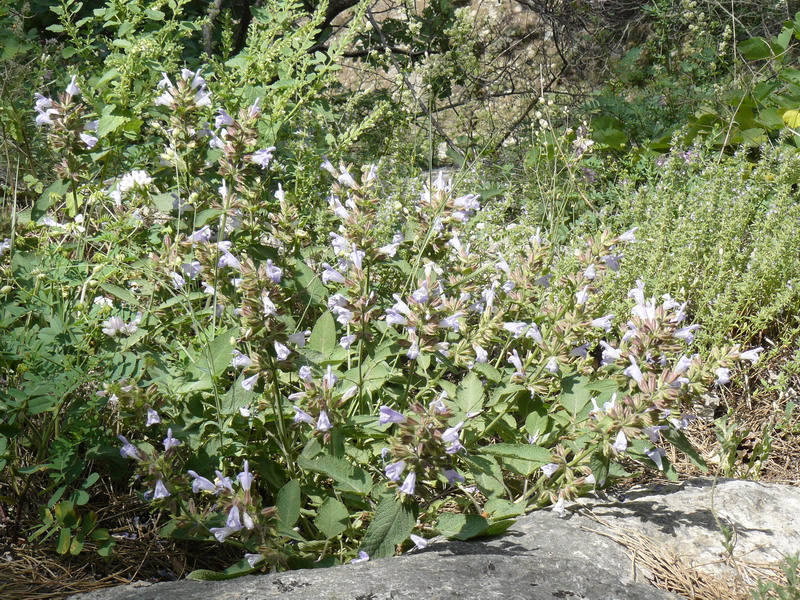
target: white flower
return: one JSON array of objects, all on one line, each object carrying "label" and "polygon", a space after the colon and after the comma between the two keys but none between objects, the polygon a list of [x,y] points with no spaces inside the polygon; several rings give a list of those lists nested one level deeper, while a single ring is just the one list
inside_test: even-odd
[{"label": "white flower", "polygon": [[762,347],[758,347],[739,354],[739,360],[747,360],[754,364],[759,360],[759,354],[765,349]]},{"label": "white flower", "polygon": [[511,333],[516,338],[521,337],[528,330],[529,326],[526,322],[508,322],[503,324],[503,328]]},{"label": "white flower", "polygon": [[414,544],[416,549],[425,549],[428,545],[428,540],[420,536],[414,534],[410,534],[410,539]]},{"label": "white flower", "polygon": [[275,146],[263,149],[257,151],[247,158],[251,163],[258,164],[264,170],[269,164],[273,157],[273,153],[274,153],[276,149]]},{"label": "white flower", "polygon": [[85,144],[88,149],[93,149],[98,142],[98,138],[92,135],[85,133],[80,133],[80,137],[81,141]]},{"label": "white flower", "polygon": [[716,369],[715,374],[716,372],[716,378],[715,383],[718,385],[722,385],[726,384],[730,382],[730,369],[721,367]]},{"label": "white flower", "polygon": [[544,473],[547,478],[549,478],[558,471],[560,465],[553,463],[549,463],[541,467],[542,472]]},{"label": "white flower", "polygon": [[475,360],[476,363],[488,363],[488,354],[486,350],[482,347],[480,345],[474,344],[473,349],[476,355]]},{"label": "white flower", "polygon": [[663,470],[663,464],[662,457],[666,457],[666,452],[661,448],[654,447],[654,448],[644,450],[644,453],[655,463],[659,470]]},{"label": "white flower", "polygon": [[617,436],[615,441],[612,445],[612,448],[616,451],[621,453],[626,451],[628,446],[628,442],[624,432],[620,430]]},{"label": "white flower", "polygon": [[166,487],[162,479],[158,479],[155,485],[155,489],[153,495],[153,499],[162,499],[170,496],[170,493]]},{"label": "white flower", "polygon": [[546,364],[545,369],[549,372],[554,374],[558,372],[559,368],[559,365],[556,357],[551,357]]},{"label": "white flower", "polygon": [[588,291],[589,286],[587,284],[582,290],[575,294],[576,300],[576,304],[580,306],[584,304],[588,299],[589,294]]},{"label": "white flower", "polygon": [[353,564],[369,561],[370,559],[369,555],[364,551],[362,550],[363,551],[359,551],[358,558],[355,558],[350,561]]},{"label": "white flower", "polygon": [[151,425],[160,423],[161,421],[160,417],[157,412],[151,408],[147,408],[147,415],[146,426],[151,426]]},{"label": "white flower", "polygon": [[73,75],[70,82],[66,88],[65,91],[68,96],[76,96],[81,94],[80,90],[76,83],[76,77],[77,76]]},{"label": "white flower", "polygon": [[288,347],[278,341],[274,342],[274,346],[278,360],[284,361],[291,355],[291,351]]},{"label": "white flower", "polygon": [[233,356],[231,365],[235,368],[245,368],[251,366],[254,362],[246,355],[235,349],[231,351]]},{"label": "white flower", "polygon": [[246,553],[244,556],[251,568],[255,568],[256,565],[264,561],[265,559],[264,555],[257,553]]},{"label": "white flower", "polygon": [[607,332],[612,329],[612,321],[615,315],[612,313],[602,317],[591,320],[591,326],[603,329]]},{"label": "white flower", "polygon": [[259,373],[251,376],[243,380],[241,383],[242,388],[248,391],[252,391],[256,384],[259,378]]},{"label": "white flower", "polygon": [[679,329],[674,332],[673,337],[683,340],[690,345],[694,341],[695,337],[693,332],[701,327],[696,324],[685,327]]},{"label": "white flower", "polygon": [[332,425],[327,413],[324,409],[319,414],[316,425],[316,429],[322,432],[326,432],[332,429]]},{"label": "white flower", "polygon": [[623,373],[627,376],[633,379],[637,384],[641,384],[643,380],[643,375],[640,369],[637,364],[633,355],[632,354],[629,358],[631,365],[625,369]]}]

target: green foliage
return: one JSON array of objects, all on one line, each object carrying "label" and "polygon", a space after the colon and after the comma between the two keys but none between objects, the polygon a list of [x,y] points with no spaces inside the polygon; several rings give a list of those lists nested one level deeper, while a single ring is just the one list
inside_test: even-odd
[{"label": "green foliage", "polygon": [[781,584],[770,581],[759,581],[757,589],[752,592],[752,597],[756,600],[766,600],[770,599],[787,600],[800,600],[800,558],[796,555],[786,557],[785,564],[781,566],[787,583]]},{"label": "green foliage", "polygon": [[800,233],[797,229],[799,215],[796,194],[798,159],[793,153],[770,149],[754,165],[743,152],[718,162],[697,149],[673,153],[648,183],[637,190],[620,188],[619,226],[639,224],[637,236],[641,241],[626,252],[625,267],[617,278],[606,280],[609,297],[617,298],[639,278],[663,292],[689,299],[689,312],[704,324],[697,337],[713,344],[727,339],[745,343],[765,335],[777,339],[797,326],[794,317],[800,307],[797,284]]}]

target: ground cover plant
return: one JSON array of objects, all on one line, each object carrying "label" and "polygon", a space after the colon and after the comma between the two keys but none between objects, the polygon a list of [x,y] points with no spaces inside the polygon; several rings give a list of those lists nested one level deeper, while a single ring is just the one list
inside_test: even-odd
[{"label": "ground cover plant", "polygon": [[[795,157],[791,148],[725,157],[700,146],[656,156],[634,149],[621,161],[627,145],[545,97],[535,97],[539,110],[516,132],[525,146],[486,157],[456,156],[461,167],[410,178],[420,159],[400,140],[385,144],[397,155],[370,155],[389,103],[366,115],[332,90],[348,37],[318,50],[326,12],[278,2],[253,9],[246,43],[237,50],[228,11],[218,32],[188,3],[107,5],[88,14],[78,2],[56,5],[53,50],[26,33],[3,62],[14,82],[0,116],[7,153],[0,247],[1,525],[12,547],[49,547],[72,565],[86,555],[97,564],[116,564],[146,522],[150,543],[217,550],[214,561],[189,566],[159,562],[159,577],[225,578],[286,567],[316,567],[378,558],[424,546],[433,534],[462,540],[501,532],[528,509],[547,508],[563,514],[568,501],[640,476],[678,478],[677,460],[707,472],[706,456],[691,433],[695,404],[731,389],[776,336],[786,356],[796,343]],[[720,422],[721,472],[734,474],[741,463],[741,430]],[[39,65],[36,90],[24,88],[18,54]],[[791,433],[797,418],[788,404],[778,427]],[[429,119],[427,164],[432,165],[438,142]],[[404,114],[392,122],[392,132],[412,125]]]}]

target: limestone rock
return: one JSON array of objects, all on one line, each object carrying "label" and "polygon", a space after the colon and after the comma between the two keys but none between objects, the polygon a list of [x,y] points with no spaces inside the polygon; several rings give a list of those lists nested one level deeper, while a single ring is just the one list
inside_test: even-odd
[{"label": "limestone rock", "polygon": [[[644,555],[676,556],[675,565],[700,574],[697,580],[733,577],[735,567],[726,552],[719,522],[733,532],[733,558],[739,561],[778,563],[786,554],[800,551],[800,488],[744,481],[697,479],[681,484],[631,491],[616,499],[590,500],[572,506],[563,520],[545,509],[521,518],[503,535],[492,539],[463,542],[435,539],[426,550],[396,557],[327,569],[296,571],[217,582],[180,581],[140,587],[124,586],[74,597],[83,600],[154,600],[162,598],[244,600],[313,600],[416,600],[420,599],[509,600],[667,600],[681,597],[649,586],[646,581],[647,569],[658,562],[642,560]],[[638,547],[631,551],[634,538]]]}]

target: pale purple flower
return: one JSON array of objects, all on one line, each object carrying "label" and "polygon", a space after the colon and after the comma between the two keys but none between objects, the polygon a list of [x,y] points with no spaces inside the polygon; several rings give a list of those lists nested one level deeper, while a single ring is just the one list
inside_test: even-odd
[{"label": "pale purple flower", "polygon": [[338,377],[332,372],[331,366],[328,366],[325,374],[322,379],[322,388],[325,390],[330,390],[335,386],[338,381]]},{"label": "pale purple flower", "polygon": [[307,339],[310,335],[310,330],[303,331],[297,332],[288,336],[288,341],[297,347],[302,348],[306,345]]},{"label": "pale purple flower", "polygon": [[759,354],[765,349],[762,347],[758,347],[739,354],[739,360],[747,360],[754,364],[759,360]]},{"label": "pale purple flower", "polygon": [[655,448],[645,449],[644,453],[655,463],[659,470],[663,470],[663,464],[662,457],[666,457],[666,452],[662,448],[654,447]]},{"label": "pale purple flower", "polygon": [[300,379],[308,383],[312,383],[312,371],[310,367],[306,365],[299,367],[298,375]]},{"label": "pale purple flower", "polygon": [[420,349],[418,344],[415,340],[406,352],[406,356],[411,360],[416,360],[420,353]]},{"label": "pale purple flower", "polygon": [[122,435],[116,436],[123,442],[123,446],[120,450],[120,453],[123,458],[130,458],[138,461],[142,460],[141,452],[136,446],[131,443]]},{"label": "pale purple flower", "polygon": [[663,430],[667,430],[670,428],[665,425],[655,425],[657,426],[644,427],[643,431],[648,437],[652,443],[657,443],[660,438],[659,432]]},{"label": "pale purple flower", "polygon": [[255,568],[256,565],[264,561],[265,559],[264,555],[259,553],[246,553],[244,556],[248,563],[251,568]]},{"label": "pale purple flower", "polygon": [[522,322],[508,322],[503,324],[504,329],[512,334],[514,338],[518,338],[525,334],[529,327],[528,323]]},{"label": "pale purple flower", "polygon": [[98,142],[98,138],[90,134],[84,133],[80,133],[80,137],[81,141],[85,144],[88,149],[93,149]]},{"label": "pale purple flower", "polygon": [[690,345],[694,341],[695,337],[693,333],[696,330],[700,328],[700,325],[696,324],[685,327],[679,329],[674,332],[673,337],[683,340]]},{"label": "pale purple flower", "polygon": [[290,355],[292,351],[288,347],[283,344],[279,342],[275,341],[274,344],[276,355],[279,361],[285,361]]},{"label": "pale purple flower", "polygon": [[245,418],[249,418],[252,416],[252,412],[249,405],[245,405],[247,406],[240,407],[239,410],[240,415]]},{"label": "pale purple flower", "polygon": [[234,123],[234,120],[224,109],[220,108],[217,111],[217,115],[215,118],[215,127],[218,129],[235,124]]},{"label": "pale purple flower", "polygon": [[223,543],[231,534],[235,533],[242,528],[236,529],[232,528],[225,526],[227,527],[218,527],[210,528],[209,531],[213,533],[218,542]]},{"label": "pale purple flower", "polygon": [[322,266],[324,270],[322,274],[322,281],[326,284],[332,281],[336,283],[345,283],[345,277],[337,270],[327,263],[323,263]]},{"label": "pale purple flower", "polygon": [[536,323],[532,322],[529,328],[525,334],[525,337],[533,339],[539,346],[543,345],[543,338],[541,333]]},{"label": "pale purple flower", "polygon": [[168,429],[167,437],[163,441],[165,452],[170,450],[171,448],[180,446],[182,442],[173,437],[172,430],[173,429],[169,428]]},{"label": "pale purple flower", "polygon": [[534,281],[535,284],[541,286],[545,288],[549,288],[550,284],[550,280],[552,279],[554,275],[550,274],[548,275],[542,276],[538,278]]},{"label": "pale purple flower", "polygon": [[260,375],[261,374],[257,373],[245,379],[241,383],[241,387],[247,391],[252,391],[258,381]]},{"label": "pale purple flower", "polygon": [[345,349],[349,349],[355,340],[357,335],[352,334],[350,335],[346,335],[341,337],[339,341],[339,345]]},{"label": "pale purple flower", "polygon": [[508,357],[508,361],[515,367],[520,374],[524,371],[523,365],[521,360],[516,349],[514,349]]},{"label": "pale purple flower", "polygon": [[420,536],[414,534],[410,534],[410,539],[414,544],[416,549],[425,549],[428,545],[428,540]]},{"label": "pale purple flower", "polygon": [[556,357],[551,357],[545,365],[545,369],[549,372],[554,374],[558,372],[559,368],[559,365]]},{"label": "pale purple flower", "polygon": [[589,286],[587,284],[582,290],[575,294],[576,302],[578,306],[585,304],[588,299],[589,295],[588,290]]},{"label": "pale purple flower", "polygon": [[596,275],[596,268],[594,264],[590,264],[584,271],[584,277],[590,281],[595,279]]},{"label": "pale purple flower", "polygon": [[312,416],[301,409],[297,406],[292,406],[295,411],[294,422],[297,424],[304,422],[309,424],[313,426],[315,422]]},{"label": "pale purple flower", "polygon": [[207,491],[216,494],[219,490],[216,485],[206,478],[199,475],[194,470],[189,470],[188,474],[194,478],[192,485],[192,490],[195,494],[201,491]]},{"label": "pale purple flower", "polygon": [[260,115],[261,111],[259,105],[260,97],[257,97],[253,103],[248,110],[248,118],[254,118]]},{"label": "pale purple flower", "polygon": [[635,234],[640,227],[635,227],[623,233],[619,238],[619,241],[627,243],[631,243],[636,241]]},{"label": "pale purple flower", "polygon": [[341,397],[340,401],[344,402],[353,398],[358,394],[359,388],[357,385],[353,385],[344,392]]},{"label": "pale purple flower", "polygon": [[336,233],[332,232],[329,235],[331,239],[331,244],[333,248],[335,256],[342,255],[347,253],[350,249],[350,245],[346,239],[342,236]]},{"label": "pale purple flower", "polygon": [[629,357],[630,362],[630,366],[625,369],[623,373],[627,376],[635,380],[637,384],[641,384],[643,380],[643,375],[640,369],[637,364],[633,355]]},{"label": "pale purple flower", "polygon": [[552,506],[551,510],[557,514],[560,518],[564,518],[566,516],[565,501],[564,497],[560,496],[557,502]]},{"label": "pale purple flower", "polygon": [[203,227],[195,232],[188,236],[188,240],[192,242],[203,243],[209,243],[214,234],[211,229],[209,225],[204,225]]},{"label": "pale purple flower", "polygon": [[344,185],[350,188],[355,188],[357,184],[352,176],[349,172],[344,165],[340,165],[341,174],[337,177],[337,181],[342,185]]},{"label": "pale purple flower", "polygon": [[345,326],[349,324],[354,320],[355,314],[350,310],[344,307],[338,306],[331,307],[331,311],[336,318],[337,322]]},{"label": "pale purple flower", "polygon": [[403,484],[399,489],[400,492],[407,495],[412,496],[414,495],[417,477],[415,472],[411,471],[406,477]]},{"label": "pale purple flower", "polygon": [[153,499],[162,499],[170,496],[170,493],[166,487],[162,479],[158,479],[156,483],[153,495]]},{"label": "pale purple flower", "polygon": [[569,353],[570,356],[586,359],[588,355],[588,342],[572,349]]},{"label": "pale purple flower", "polygon": [[349,213],[345,207],[342,204],[340,200],[337,196],[331,195],[328,200],[330,208],[339,219],[343,220],[347,220],[349,217]]},{"label": "pale purple flower", "polygon": [[247,158],[249,161],[260,166],[262,169],[266,169],[273,158],[273,154],[276,149],[275,146],[259,150],[254,153]]},{"label": "pale purple flower", "polygon": [[237,478],[243,490],[249,491],[252,483],[254,479],[254,475],[250,473],[249,468],[249,461],[245,459],[243,467],[243,471],[238,474]]},{"label": "pale purple flower", "polygon": [[277,315],[277,309],[275,305],[271,300],[267,292],[264,292],[261,297],[264,317],[268,317]]},{"label": "pale purple flower", "polygon": [[488,354],[486,350],[482,347],[480,345],[474,344],[473,349],[475,353],[475,363],[488,363]]},{"label": "pale purple flower", "polygon": [[404,415],[394,410],[389,407],[384,405],[380,407],[379,412],[380,413],[379,420],[379,424],[383,425],[389,423],[404,423],[408,420]]},{"label": "pale purple flower", "polygon": [[271,259],[267,259],[265,269],[266,274],[273,283],[280,283],[282,279],[283,273],[282,269],[274,265]]},{"label": "pale purple flower", "polygon": [[235,492],[233,491],[233,482],[230,477],[226,477],[223,473],[218,470],[215,470],[216,478],[215,483],[217,487],[221,491],[226,490],[231,493]]},{"label": "pale purple flower", "polygon": [[612,313],[602,317],[591,320],[591,326],[603,329],[607,332],[611,330],[612,326],[612,321],[615,315]]},{"label": "pale purple flower", "polygon": [[231,351],[233,356],[232,361],[232,366],[235,368],[245,368],[250,366],[254,363],[248,356],[242,353],[239,350],[235,349]]},{"label": "pale purple flower", "polygon": [[541,469],[545,476],[548,478],[552,477],[559,469],[559,465],[554,463],[549,463],[542,466]]},{"label": "pale purple flower", "polygon": [[457,483],[462,483],[466,480],[463,476],[456,471],[452,469],[443,469],[443,474],[451,485],[455,485]]},{"label": "pale purple flower", "polygon": [[147,415],[146,426],[150,426],[161,422],[160,416],[158,414],[154,409],[148,407],[147,411]]},{"label": "pale purple flower", "polygon": [[194,279],[202,270],[202,266],[199,261],[193,261],[189,263],[185,263],[181,265],[181,269],[184,275],[190,279]]},{"label": "pale purple flower", "polygon": [[438,397],[429,404],[430,410],[435,414],[443,414],[447,413],[449,409],[445,403],[444,404],[444,399],[448,397],[447,391],[442,390]]},{"label": "pale purple flower", "polygon": [[621,453],[626,451],[628,446],[628,441],[625,435],[623,430],[620,430],[617,435],[615,441],[612,445],[612,448],[616,451]]},{"label": "pale purple flower", "polygon": [[715,374],[716,372],[716,378],[715,383],[718,385],[722,385],[726,384],[730,382],[730,369],[721,367],[716,369]]},{"label": "pale purple flower", "polygon": [[184,287],[186,281],[184,277],[178,273],[174,272],[170,273],[171,280],[172,278],[173,285],[176,289],[180,289]]},{"label": "pale purple flower", "polygon": [[420,288],[419,288],[412,293],[412,298],[416,303],[421,304],[428,302],[430,295],[427,282],[423,282]]},{"label": "pale purple flower", "polygon": [[65,90],[67,96],[76,96],[81,94],[80,90],[76,83],[76,77],[77,76],[73,75],[70,82]]},{"label": "pale purple flower", "polygon": [[443,432],[442,437],[442,441],[447,443],[451,443],[458,442],[461,430],[466,422],[462,421],[455,426],[447,429]]},{"label": "pale purple flower", "polygon": [[403,315],[393,308],[386,309],[385,318],[387,323],[394,325],[407,325],[407,319]]},{"label": "pale purple flower", "polygon": [[608,255],[600,258],[605,264],[608,269],[615,272],[619,271],[620,267],[620,261],[623,255]]},{"label": "pale purple flower", "polygon": [[678,360],[673,368],[673,374],[680,375],[684,373],[688,370],[692,363],[692,358],[682,355]]},{"label": "pale purple flower", "polygon": [[243,269],[241,263],[230,251],[222,249],[222,254],[219,259],[218,264],[218,268],[230,267],[240,271]]},{"label": "pale purple flower", "polygon": [[317,419],[316,425],[316,429],[322,432],[326,432],[332,429],[332,425],[327,413],[325,410],[321,410]]},{"label": "pale purple flower", "polygon": [[601,366],[605,366],[609,364],[612,364],[621,357],[621,350],[614,348],[604,341],[601,341],[600,344],[603,349],[602,354]]},{"label": "pale purple flower", "polygon": [[359,551],[358,557],[351,560],[350,563],[353,564],[369,561],[370,559],[369,555],[366,552],[362,550],[363,551]]},{"label": "pale purple flower", "polygon": [[396,482],[400,480],[404,471],[406,467],[405,461],[397,461],[399,462],[392,463],[386,466],[384,470],[386,477],[392,481]]},{"label": "pale purple flower", "polygon": [[443,319],[439,322],[438,327],[442,329],[451,329],[456,332],[460,331],[459,330],[459,319],[463,316],[463,312],[459,311],[450,316]]}]

